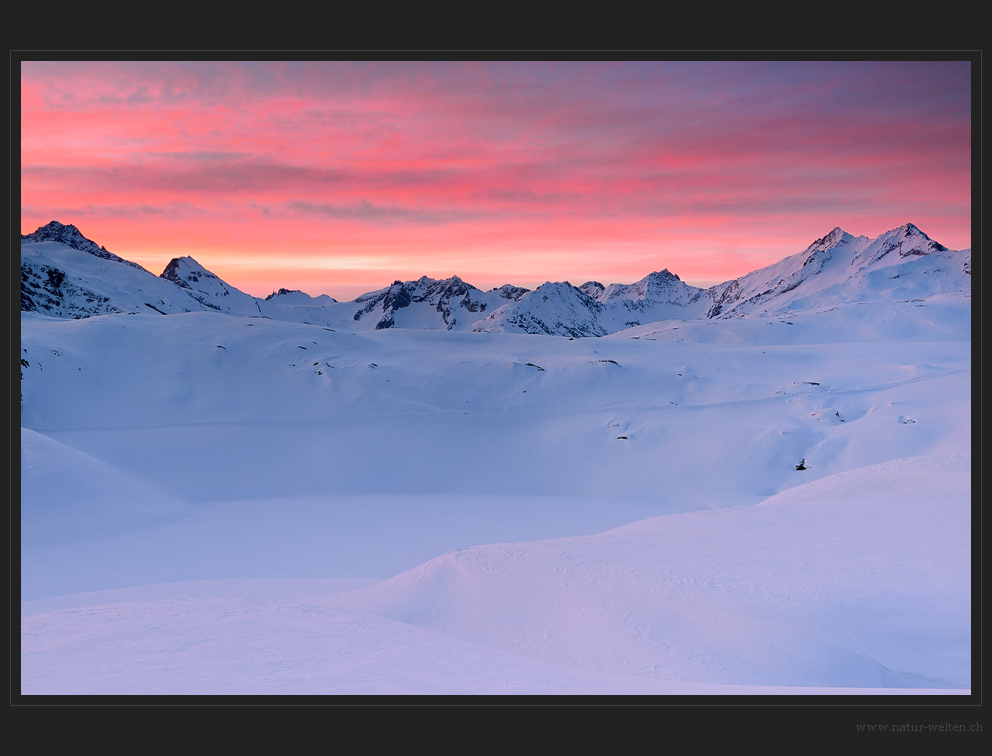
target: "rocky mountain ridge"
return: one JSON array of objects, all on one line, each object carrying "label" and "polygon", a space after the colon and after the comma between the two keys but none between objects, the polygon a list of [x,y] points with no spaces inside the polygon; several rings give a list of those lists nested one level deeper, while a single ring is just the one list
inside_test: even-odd
[{"label": "rocky mountain ridge", "polygon": [[40,227],[33,233],[26,235],[21,234],[21,241],[38,242],[52,241],[80,251],[86,252],[99,258],[122,263],[142,270],[146,270],[136,263],[124,259],[110,252],[104,247],[99,245],[83,236],[75,226],[70,224],[65,225],[53,220],[48,224]]},{"label": "rocky mountain ridge", "polygon": [[159,277],[82,236],[76,227],[54,221],[21,238],[21,309],[61,318],[80,318],[119,312],[172,313],[202,311],[315,324],[342,330],[376,330],[398,328],[544,334],[577,337],[600,336],[655,321],[759,316],[834,303],[919,298],[947,292],[970,294],[970,250],[951,251],[909,223],[872,239],[852,236],[837,227],[799,253],[746,275],[706,289],[690,286],[665,268],[631,284],[547,282],[533,291],[508,284],[485,292],[455,276],[440,281],[425,276],[361,295],[352,302],[338,302],[326,295],[312,297],[298,290],[281,289],[262,299],[241,292],[188,256],[173,258]]}]

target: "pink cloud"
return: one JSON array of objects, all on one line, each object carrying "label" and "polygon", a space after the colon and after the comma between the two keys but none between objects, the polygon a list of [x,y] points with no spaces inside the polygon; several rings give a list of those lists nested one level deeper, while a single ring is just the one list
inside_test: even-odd
[{"label": "pink cloud", "polygon": [[[689,279],[724,280],[799,250],[837,224],[854,233],[876,234],[910,220],[949,247],[970,247],[970,75],[967,63],[868,64],[439,64],[25,63],[22,69],[22,232],[55,218],[79,225],[89,237],[138,262],[162,260],[195,248],[218,273],[261,294],[286,285],[334,294],[334,286],[381,285],[378,264],[354,268],[355,256],[390,261],[398,274],[454,274],[494,282],[530,283],[580,276],[610,281],[635,279],[664,266]],[[334,258],[349,259],[349,267],[333,267]],[[307,259],[328,263],[311,270]]]}]

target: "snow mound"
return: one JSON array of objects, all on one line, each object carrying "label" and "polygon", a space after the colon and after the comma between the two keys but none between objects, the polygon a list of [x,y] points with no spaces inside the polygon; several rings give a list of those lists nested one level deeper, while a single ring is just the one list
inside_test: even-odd
[{"label": "snow mound", "polygon": [[120,470],[93,457],[26,428],[21,428],[21,563],[22,595],[31,596],[47,588],[51,572],[63,574],[62,590],[79,590],[88,585],[85,574],[92,564],[83,567],[73,559],[81,550],[99,554],[115,540],[126,539],[153,532],[174,521],[186,510],[185,504],[175,492],[132,473]]},{"label": "snow mound", "polygon": [[[970,677],[970,585],[960,577],[970,572],[970,501],[965,460],[916,459],[858,470],[780,495],[779,501],[803,504],[675,514],[631,524],[600,535],[526,543],[481,546],[453,551],[395,578],[335,599],[336,606],[401,621],[471,642],[585,670],[671,680],[731,684],[892,687],[967,687]],[[903,474],[912,467],[935,484],[920,490]],[[950,479],[951,485],[943,491],[938,481]]]},{"label": "snow mound", "polygon": [[47,544],[118,534],[129,529],[154,526],[173,518],[181,504],[178,495],[160,485],[114,467],[41,434],[21,427],[21,506],[22,538],[27,546],[43,541]]},{"label": "snow mound", "polygon": [[843,472],[786,490],[761,502],[758,506],[778,506],[845,498],[875,496],[924,496],[954,500],[971,497],[971,457],[964,455],[944,455],[900,459]]}]

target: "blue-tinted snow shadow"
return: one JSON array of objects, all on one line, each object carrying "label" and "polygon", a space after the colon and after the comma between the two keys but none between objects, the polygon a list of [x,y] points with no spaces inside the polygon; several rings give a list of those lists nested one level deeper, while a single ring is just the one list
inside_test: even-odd
[{"label": "blue-tinted snow shadow", "polygon": [[98,539],[79,539],[54,546],[26,548],[22,551],[22,601],[141,585],[198,580],[271,578],[388,578],[454,549],[488,543],[519,542],[599,533],[631,522],[699,507],[698,503],[666,504],[648,501],[536,496],[470,495],[356,495],[196,503],[175,520]]}]

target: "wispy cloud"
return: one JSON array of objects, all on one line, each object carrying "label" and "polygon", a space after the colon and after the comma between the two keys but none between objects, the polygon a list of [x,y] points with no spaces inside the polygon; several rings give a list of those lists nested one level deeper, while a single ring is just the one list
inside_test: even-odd
[{"label": "wispy cloud", "polygon": [[250,153],[240,152],[207,151],[189,152],[150,152],[143,153],[151,157],[155,157],[181,161],[212,162],[221,162],[246,159],[251,157]]},{"label": "wispy cloud", "polygon": [[[369,255],[377,259],[409,256],[411,270],[477,254],[485,265],[501,264],[508,273],[565,255],[591,277],[610,278],[610,266],[642,264],[657,249],[669,256],[664,265],[678,273],[699,265],[750,265],[796,251],[838,224],[857,233],[876,233],[911,220],[948,246],[970,246],[971,78],[968,62],[617,62],[595,63],[153,62],[26,62],[22,67],[22,223],[51,221],[53,209],[91,219],[117,244],[178,248],[192,236],[209,239],[213,250],[229,245],[231,256],[268,258],[284,239],[300,240],[315,254]],[[615,249],[641,249],[636,259],[617,255]],[[570,274],[548,269],[548,278]]]},{"label": "wispy cloud", "polygon": [[377,206],[363,199],[356,203],[344,206],[325,203],[321,204],[303,201],[291,201],[285,204],[289,210],[305,215],[314,215],[332,219],[345,219],[380,224],[403,222],[422,224],[437,224],[469,221],[478,218],[480,214],[453,210],[408,208],[397,206]]}]

